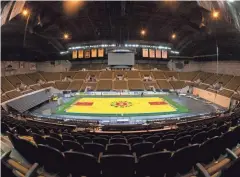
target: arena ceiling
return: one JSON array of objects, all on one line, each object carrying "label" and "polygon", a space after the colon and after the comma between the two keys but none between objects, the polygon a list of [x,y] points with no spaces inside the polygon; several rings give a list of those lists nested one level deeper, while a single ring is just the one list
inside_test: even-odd
[{"label": "arena ceiling", "polygon": [[[227,21],[223,13],[218,20],[213,20],[209,11],[199,5],[197,1],[186,2],[172,1],[141,1],[118,1],[93,1],[81,2],[72,6],[61,1],[47,2],[28,1],[24,8],[29,9],[30,15],[26,32],[26,38],[24,43],[24,36],[26,23],[27,19],[20,14],[10,21],[1,26],[1,37],[2,59],[37,60],[54,60],[59,59],[59,52],[67,50],[67,44],[100,40],[113,40],[122,43],[127,40],[140,40],[164,42],[173,44],[175,50],[180,51],[180,56],[192,56],[212,54],[216,54],[216,42],[219,48],[219,53],[227,58],[240,59],[240,32],[232,22],[232,16]],[[69,33],[70,39],[66,40],[62,37],[65,33]],[[233,2],[235,7],[240,9],[240,2]],[[171,37],[173,33],[177,35],[174,41]],[[141,35],[141,30],[145,30],[145,36]],[[7,3],[6,1],[1,3],[3,8]]]}]

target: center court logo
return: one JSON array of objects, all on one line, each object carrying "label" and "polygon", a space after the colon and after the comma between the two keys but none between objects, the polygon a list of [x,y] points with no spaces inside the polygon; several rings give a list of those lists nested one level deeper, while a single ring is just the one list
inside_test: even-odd
[{"label": "center court logo", "polygon": [[132,106],[132,103],[127,101],[116,101],[118,102],[113,102],[112,101],[111,106],[118,108],[124,108]]}]

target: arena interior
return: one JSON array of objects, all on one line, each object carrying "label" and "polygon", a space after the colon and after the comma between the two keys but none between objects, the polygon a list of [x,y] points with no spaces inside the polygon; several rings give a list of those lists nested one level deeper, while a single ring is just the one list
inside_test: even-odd
[{"label": "arena interior", "polygon": [[233,1],[85,1],[1,1],[1,173],[1,177],[171,177],[240,177],[240,12],[240,2]]}]

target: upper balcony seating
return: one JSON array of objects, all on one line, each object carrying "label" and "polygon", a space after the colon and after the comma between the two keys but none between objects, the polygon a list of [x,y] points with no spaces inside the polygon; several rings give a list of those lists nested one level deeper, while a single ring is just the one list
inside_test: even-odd
[{"label": "upper balcony seating", "polygon": [[218,94],[231,98],[231,97],[234,93],[235,92],[228,90],[225,89],[221,90]]},{"label": "upper balcony seating", "polygon": [[198,72],[179,72],[179,80],[188,81],[193,81],[193,79],[200,73]]},{"label": "upper balcony seating", "polygon": [[1,103],[2,103],[10,99],[6,94],[1,94]]},{"label": "upper balcony seating", "polygon": [[22,81],[20,82],[24,83],[26,85],[32,85],[36,83],[30,79],[27,75],[23,74],[19,75],[16,76]]},{"label": "upper balcony seating", "polygon": [[97,86],[96,90],[99,91],[108,91],[112,90],[112,80],[99,80],[98,84],[97,82]]},{"label": "upper balcony seating", "polygon": [[16,87],[20,86],[22,82],[21,81],[18,77],[15,76],[17,75],[12,75],[10,76],[6,76],[6,79],[15,87]]},{"label": "upper balcony seating", "polygon": [[40,85],[36,84],[29,87],[33,90],[39,90],[43,88],[40,86]]},{"label": "upper balcony seating", "polygon": [[141,78],[147,77],[151,76],[149,77],[153,77],[151,71],[140,71]]},{"label": "upper balcony seating", "polygon": [[62,72],[61,75],[61,80],[65,80],[63,79],[68,78],[73,79],[76,73],[77,72]]},{"label": "upper balcony seating", "polygon": [[41,72],[41,74],[45,79],[47,81],[57,81],[61,80],[60,76],[60,72]]},{"label": "upper balcony seating", "polygon": [[117,78],[117,76],[123,76],[124,79],[126,76],[126,72],[124,71],[114,71],[113,76],[113,78]]},{"label": "upper balcony seating", "polygon": [[184,81],[170,81],[168,82],[172,85],[173,89],[181,89],[185,87],[186,86]]},{"label": "upper balcony seating", "polygon": [[166,79],[166,77],[164,73],[165,72],[159,71],[152,71],[153,77],[156,79]]},{"label": "upper balcony seating", "polygon": [[40,85],[42,86],[41,87],[45,88],[49,87],[53,87],[56,88],[56,85],[53,83],[44,83]]},{"label": "upper balcony seating", "polygon": [[225,86],[233,77],[234,76],[228,75],[223,75],[214,83],[222,83],[222,86]]},{"label": "upper balcony seating", "polygon": [[39,80],[45,81],[45,80],[42,75],[38,72],[34,72],[36,73],[30,73],[26,74],[34,83],[38,83]]},{"label": "upper balcony seating", "polygon": [[236,91],[240,85],[240,76],[236,76],[232,78],[225,86],[225,88]]},{"label": "upper balcony seating", "polygon": [[157,83],[159,87],[159,89],[173,89],[172,85],[166,80],[157,80]]},{"label": "upper balcony seating", "polygon": [[68,87],[70,83],[69,81],[56,81],[55,84],[57,89],[62,90],[67,90]]},{"label": "upper balcony seating", "polygon": [[73,79],[77,80],[75,79],[84,80],[85,80],[88,73],[88,71],[81,71],[77,72],[73,78]]},{"label": "upper balcony seating", "polygon": [[74,80],[71,82],[70,83],[68,87],[67,90],[80,90],[83,83],[83,80]]},{"label": "upper balcony seating", "polygon": [[174,77],[174,78],[178,80],[179,79],[178,75],[179,76],[177,72],[174,72],[170,71],[168,72],[164,72],[165,75],[167,79],[170,78]]},{"label": "upper balcony seating", "polygon": [[204,83],[207,84],[211,85],[215,83],[222,75],[213,74],[205,80]]},{"label": "upper balcony seating", "polygon": [[92,91],[95,91],[96,89],[97,83],[87,82],[85,82],[82,84],[81,91],[85,91],[86,87],[90,87],[88,88]]},{"label": "upper balcony seating", "polygon": [[140,79],[140,76],[139,71],[127,71],[127,78],[130,79]]},{"label": "upper balcony seating", "polygon": [[144,90],[144,85],[142,81],[140,80],[128,80],[128,86],[130,90]]},{"label": "upper balcony seating", "polygon": [[113,81],[113,90],[127,90],[128,88],[128,82],[123,80],[115,80],[117,81]]},{"label": "upper balcony seating", "polygon": [[145,82],[144,85],[146,90],[151,91],[152,91],[153,87],[152,89],[153,86],[157,91],[159,88],[159,87],[156,82]]},{"label": "upper balcony seating", "polygon": [[100,74],[100,79],[112,79],[113,75],[113,72],[111,71],[102,71]]},{"label": "upper balcony seating", "polygon": [[212,75],[212,73],[209,73],[201,72],[192,80],[195,81],[196,81],[200,79],[202,82],[204,81]]},{"label": "upper balcony seating", "polygon": [[4,77],[1,77],[1,88],[3,92],[5,92],[15,89],[13,85]]},{"label": "upper balcony seating", "polygon": [[12,91],[6,93],[6,94],[9,99],[12,99],[22,95],[21,92],[14,90]]}]

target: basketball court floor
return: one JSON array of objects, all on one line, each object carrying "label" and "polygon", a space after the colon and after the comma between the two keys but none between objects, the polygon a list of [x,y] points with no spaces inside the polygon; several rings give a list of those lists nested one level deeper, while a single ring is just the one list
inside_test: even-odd
[{"label": "basketball court floor", "polygon": [[152,97],[108,97],[110,98],[100,97],[64,98],[64,104],[60,106],[55,102],[51,102],[47,103],[36,109],[32,111],[32,115],[42,117],[40,116],[51,118],[69,119],[76,120],[97,120],[101,122],[117,123],[118,119],[123,119],[128,120],[128,123],[134,124],[139,123],[143,123],[149,120],[179,119],[188,117],[199,116],[210,114],[217,111],[224,111],[224,109],[214,104],[207,103],[203,100],[198,100],[184,96],[177,96],[173,94],[169,94],[171,95],[160,97],[156,96]]}]

